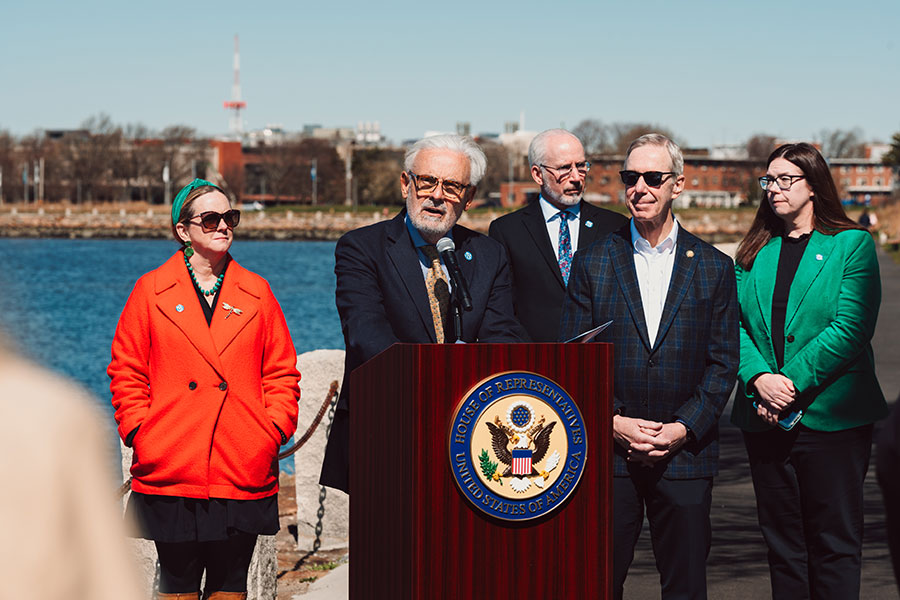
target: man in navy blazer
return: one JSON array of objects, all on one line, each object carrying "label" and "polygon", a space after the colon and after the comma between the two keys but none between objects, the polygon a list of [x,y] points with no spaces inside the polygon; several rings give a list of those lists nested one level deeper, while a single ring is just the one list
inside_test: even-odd
[{"label": "man in navy blazer", "polygon": [[[565,129],[551,129],[538,134],[531,142],[528,153],[532,177],[542,190],[539,199],[523,208],[494,220],[490,226],[489,235],[504,244],[512,267],[515,314],[534,342],[556,342],[568,275],[566,269],[576,251],[587,247],[602,235],[616,230],[628,222],[625,216],[583,201],[586,177],[590,167],[581,141]],[[569,249],[568,258],[560,246]],[[568,222],[563,233],[562,219]]]},{"label": "man in navy blazer", "polygon": [[456,342],[454,323],[448,317],[438,333],[425,279],[432,263],[425,255],[441,237],[451,237],[455,244],[457,261],[471,295],[472,311],[461,311],[461,342],[515,342],[525,340],[526,333],[513,316],[510,273],[506,253],[500,243],[455,223],[467,208],[486,167],[483,151],[470,138],[454,135],[439,135],[420,140],[406,152],[404,170],[400,175],[401,193],[406,202],[406,209],[392,219],[348,232],[338,241],[335,252],[336,300],[346,347],[344,377],[320,477],[321,484],[349,492],[349,404],[362,394],[350,391],[349,376],[353,370],[395,343],[436,343],[440,337],[447,342]]},{"label": "man in navy blazer", "polygon": [[679,226],[672,213],[672,201],[684,190],[683,158],[677,145],[659,134],[649,134],[634,141],[628,149],[621,177],[626,186],[626,203],[633,217],[629,225],[601,239],[575,256],[561,323],[560,339],[567,339],[607,321],[614,322],[597,340],[614,343],[614,568],[614,595],[620,598],[642,525],[645,510],[651,526],[653,547],[662,587],[662,598],[706,598],[706,559],[710,549],[711,530],[709,517],[713,476],[717,474],[718,444],[718,419],[734,386],[739,358],[739,318],[733,261]]}]

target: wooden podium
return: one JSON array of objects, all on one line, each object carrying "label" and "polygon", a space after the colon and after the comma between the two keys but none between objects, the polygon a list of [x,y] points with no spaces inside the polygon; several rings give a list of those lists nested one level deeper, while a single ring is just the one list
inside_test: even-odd
[{"label": "wooden podium", "polygon": [[[397,344],[356,369],[351,376],[351,401],[350,597],[355,600],[374,598],[409,599],[516,599],[611,598],[612,548],[612,437],[611,433],[612,345],[591,343],[587,344]],[[573,491],[553,512],[529,521],[505,521],[479,511],[456,483],[449,455],[450,426],[458,404],[475,385],[489,377],[509,371],[533,372],[559,384],[577,404],[583,420],[587,448],[583,471]]]}]

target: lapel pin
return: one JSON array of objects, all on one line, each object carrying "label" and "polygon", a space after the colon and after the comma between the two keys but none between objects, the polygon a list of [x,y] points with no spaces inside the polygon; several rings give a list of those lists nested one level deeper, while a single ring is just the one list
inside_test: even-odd
[{"label": "lapel pin", "polygon": [[243,313],[242,309],[234,307],[227,303],[223,302],[221,307],[225,310],[228,311],[225,317],[225,319],[229,318],[232,314],[239,316]]},{"label": "lapel pin", "polygon": [[687,250],[685,254],[687,258],[693,258],[695,254],[693,250]]},{"label": "lapel pin", "polygon": [[588,228],[592,228],[594,224],[593,223],[591,220],[589,220],[585,222],[585,226]]},{"label": "lapel pin", "polygon": [[823,255],[821,254],[817,254],[816,256],[816,260],[818,261],[822,261],[823,259]]},{"label": "lapel pin", "polygon": [[177,304],[175,308],[176,312],[180,313],[184,311],[184,306],[181,304]]},{"label": "lapel pin", "polygon": [[466,251],[464,255],[467,261],[471,261],[473,258],[473,256],[471,252],[470,251]]}]

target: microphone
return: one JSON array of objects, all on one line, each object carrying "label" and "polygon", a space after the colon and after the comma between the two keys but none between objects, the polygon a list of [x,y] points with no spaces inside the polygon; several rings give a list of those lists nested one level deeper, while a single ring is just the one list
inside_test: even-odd
[{"label": "microphone", "polygon": [[461,272],[455,253],[455,245],[452,239],[444,237],[437,242],[436,247],[448,269],[453,287],[458,293],[458,297],[463,310],[470,311],[473,307],[467,284]]}]

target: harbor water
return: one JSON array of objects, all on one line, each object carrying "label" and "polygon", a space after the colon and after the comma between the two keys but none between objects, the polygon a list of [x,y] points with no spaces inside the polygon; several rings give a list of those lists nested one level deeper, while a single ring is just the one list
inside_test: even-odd
[{"label": "harbor water", "polygon": [[[106,369],[110,361],[110,345],[120,313],[137,279],[166,261],[178,247],[172,240],[104,240],[10,239],[0,238],[0,328],[19,351],[38,363],[78,381],[88,390],[106,413],[111,432],[114,427]],[[335,279],[333,269],[334,242],[244,241],[238,239],[232,247],[232,255],[241,265],[265,278],[282,307],[298,354],[315,349],[328,348],[344,349],[339,321],[334,302]]]}]

